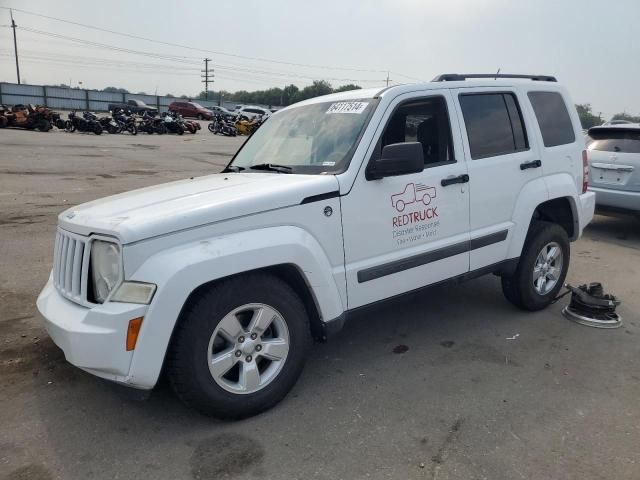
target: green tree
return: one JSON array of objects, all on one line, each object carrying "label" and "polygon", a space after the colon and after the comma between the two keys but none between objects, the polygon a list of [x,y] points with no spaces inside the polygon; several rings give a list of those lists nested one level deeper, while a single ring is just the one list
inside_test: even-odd
[{"label": "green tree", "polygon": [[295,84],[291,84],[283,88],[283,92],[281,106],[287,106],[293,103],[295,97],[299,91],[299,89]]},{"label": "green tree", "polygon": [[310,85],[305,87],[301,90],[295,95],[294,100],[296,102],[332,93],[333,91],[332,87],[328,81],[322,80],[316,80]]},{"label": "green tree", "polygon": [[363,88],[355,84],[347,84],[345,85],[340,86],[334,90],[335,93],[344,91],[357,90]]},{"label": "green tree", "polygon": [[617,113],[613,115],[612,120],[625,120],[634,123],[640,123],[640,116],[635,116],[628,114],[625,112],[621,113]]},{"label": "green tree", "polygon": [[595,125],[599,125],[603,123],[600,117],[593,114],[591,105],[588,103],[584,104],[577,104],[576,107],[581,123],[583,129],[588,129]]},{"label": "green tree", "polygon": [[107,87],[106,87],[102,90],[103,92],[118,93],[129,93],[129,91],[127,89],[110,86],[109,86]]}]

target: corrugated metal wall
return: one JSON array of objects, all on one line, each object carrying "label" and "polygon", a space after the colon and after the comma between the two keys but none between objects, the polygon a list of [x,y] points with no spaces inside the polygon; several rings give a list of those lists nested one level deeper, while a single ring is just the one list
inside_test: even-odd
[{"label": "corrugated metal wall", "polygon": [[[125,102],[130,99],[140,100],[152,107],[158,108],[160,112],[167,111],[170,103],[174,101],[189,101],[172,97],[149,95],[128,94],[69,88],[47,86],[16,84],[0,82],[0,103],[8,105],[23,104],[36,104],[45,105],[53,109],[74,110],[107,111],[109,103],[118,103]],[[216,99],[208,101],[196,100],[196,102],[207,108],[218,104]],[[238,103],[234,102],[223,101],[222,106],[232,111]]]}]

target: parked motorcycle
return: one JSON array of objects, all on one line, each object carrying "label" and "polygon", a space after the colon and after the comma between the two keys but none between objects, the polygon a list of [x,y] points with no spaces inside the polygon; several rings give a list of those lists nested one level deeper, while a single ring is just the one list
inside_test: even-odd
[{"label": "parked motorcycle", "polygon": [[121,131],[126,131],[133,135],[136,135],[138,130],[136,125],[135,118],[130,112],[126,112],[121,109],[113,114],[113,119],[119,126]]},{"label": "parked motorcycle", "polygon": [[263,122],[262,117],[257,116],[250,120],[245,116],[239,116],[234,125],[237,130],[238,134],[251,136],[260,126]]},{"label": "parked motorcycle", "polygon": [[176,133],[180,135],[184,134],[185,129],[182,124],[178,115],[175,115],[170,112],[165,112],[161,114],[166,128],[169,133]]},{"label": "parked motorcycle", "polygon": [[214,134],[221,134],[227,136],[237,136],[237,130],[233,124],[229,122],[220,114],[215,114],[212,122],[208,124],[208,130]]},{"label": "parked motorcycle", "polygon": [[109,134],[113,134],[122,133],[122,128],[120,124],[111,116],[106,116],[98,119],[104,131],[105,129]]},{"label": "parked motorcycle", "polygon": [[1,114],[0,127],[15,127],[29,129],[31,130],[36,129],[44,132],[48,131],[52,128],[53,112],[44,106],[35,106],[31,105],[25,106],[4,107],[3,113]]},{"label": "parked motorcycle", "polygon": [[76,111],[73,111],[68,114],[68,119],[65,123],[65,130],[68,132],[75,132],[76,130],[80,132],[91,132],[99,135],[103,132],[103,128],[95,115],[90,112],[84,112],[82,117],[79,117],[76,113]]},{"label": "parked motorcycle", "polygon": [[142,116],[139,118],[139,122],[137,126],[138,131],[144,132],[150,134],[156,133],[159,134],[163,134],[167,133],[167,128],[162,118],[160,118],[150,115],[145,111]]},{"label": "parked motorcycle", "polygon": [[182,118],[181,119],[184,127],[186,131],[193,134],[197,133],[197,131],[201,129],[201,126],[199,122],[194,120],[189,120]]}]

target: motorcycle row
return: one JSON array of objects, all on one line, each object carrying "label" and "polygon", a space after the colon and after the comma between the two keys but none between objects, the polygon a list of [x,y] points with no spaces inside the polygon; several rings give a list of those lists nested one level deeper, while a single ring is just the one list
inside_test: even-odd
[{"label": "motorcycle row", "polygon": [[[44,106],[30,104],[9,106],[0,105],[0,128],[9,127],[15,127],[46,132],[54,127],[69,132],[84,132],[99,135],[106,131],[110,134],[128,133],[132,135],[142,132],[149,134],[159,134],[174,133],[182,136],[185,132],[194,134],[201,129],[199,122],[185,119],[179,114],[175,112],[165,112],[160,115],[152,115],[146,112],[141,115],[133,114],[129,111],[121,110],[111,112],[111,115],[99,116],[92,112],[86,111],[79,114],[75,111],[71,111],[65,121],[60,114]],[[227,115],[215,114],[207,129],[214,134],[229,136],[245,135],[250,136],[263,124],[266,118],[262,116],[257,116],[251,119],[243,115]]]},{"label": "motorcycle row", "polygon": [[262,116],[257,116],[251,119],[243,115],[237,115],[239,116],[215,114],[212,121],[208,126],[209,131],[215,134],[220,134],[226,136],[231,136],[244,135],[251,136],[262,124],[266,119]]},{"label": "motorcycle row", "polygon": [[45,132],[50,130],[54,124],[58,124],[61,120],[59,114],[43,106],[35,106],[31,104],[27,106],[23,105],[15,105],[11,107],[4,105],[0,105],[0,128],[11,127],[22,128],[32,130],[37,130]]},{"label": "motorcycle row", "polygon": [[85,111],[81,115],[74,111],[69,112],[67,120],[62,119],[59,113],[53,111],[44,106],[24,105],[15,105],[11,107],[0,105],[0,127],[15,127],[46,132],[55,126],[59,129],[69,132],[84,132],[99,135],[106,131],[110,134],[128,133],[134,135],[140,132],[151,134],[175,133],[182,136],[185,132],[194,134],[202,128],[197,121],[186,120],[180,115],[174,112],[164,112],[160,116],[150,115],[146,112],[142,115],[134,115],[130,111],[118,110],[107,116],[97,116],[94,112]]}]

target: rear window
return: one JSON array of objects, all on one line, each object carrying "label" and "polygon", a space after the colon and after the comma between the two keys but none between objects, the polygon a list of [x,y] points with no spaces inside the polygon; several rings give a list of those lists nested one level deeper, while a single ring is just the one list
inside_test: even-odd
[{"label": "rear window", "polygon": [[472,159],[482,158],[513,153],[528,149],[526,133],[516,98],[510,93],[484,93],[480,94],[460,94],[460,102],[466,127]]},{"label": "rear window", "polygon": [[542,135],[545,147],[550,147],[573,143],[575,139],[574,131],[570,116],[562,96],[556,92],[529,92],[528,95],[534,110]]},{"label": "rear window", "polygon": [[608,152],[633,153],[640,153],[640,130],[636,131],[622,130],[620,131],[612,130],[592,131],[589,134],[588,150],[592,150]]}]

